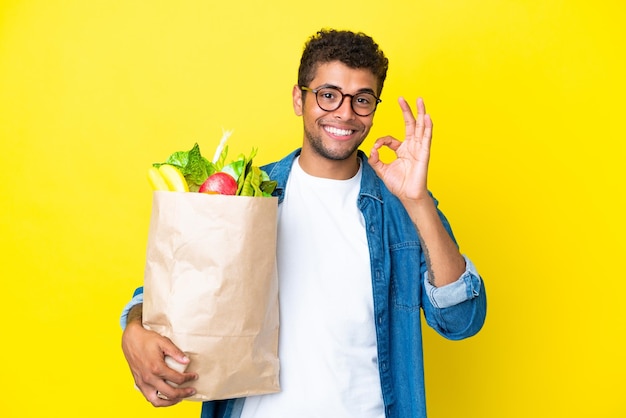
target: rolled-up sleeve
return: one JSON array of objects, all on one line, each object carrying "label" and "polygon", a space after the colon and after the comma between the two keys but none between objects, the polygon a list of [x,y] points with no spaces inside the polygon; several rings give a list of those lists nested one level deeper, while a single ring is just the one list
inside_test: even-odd
[{"label": "rolled-up sleeve", "polygon": [[143,302],[143,287],[139,287],[141,288],[136,289],[134,293],[133,297],[125,306],[122,312],[120,319],[120,324],[123,331],[127,324],[127,319],[129,311],[135,306]]},{"label": "rolled-up sleeve", "polygon": [[479,296],[481,288],[481,279],[474,265],[468,257],[464,255],[466,267],[464,272],[457,281],[451,283],[441,287],[436,287],[429,283],[428,272],[424,273],[424,283],[426,292],[429,299],[433,306],[440,309],[447,308],[461,303]]}]

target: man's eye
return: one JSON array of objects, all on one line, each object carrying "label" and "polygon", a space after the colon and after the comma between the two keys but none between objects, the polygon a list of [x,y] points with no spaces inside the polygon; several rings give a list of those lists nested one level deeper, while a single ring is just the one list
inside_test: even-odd
[{"label": "man's eye", "polygon": [[334,92],[330,91],[321,91],[320,93],[320,97],[326,100],[331,100],[335,99],[336,95]]},{"label": "man's eye", "polygon": [[373,97],[371,97],[368,95],[360,95],[356,97],[356,103],[358,103],[360,105],[370,105],[374,101]]}]

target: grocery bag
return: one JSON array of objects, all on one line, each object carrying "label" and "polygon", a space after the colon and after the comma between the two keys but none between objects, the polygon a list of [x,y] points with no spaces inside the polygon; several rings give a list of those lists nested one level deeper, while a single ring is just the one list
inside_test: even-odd
[{"label": "grocery bag", "polygon": [[197,394],[187,399],[201,401],[225,399],[279,392],[278,332],[279,328],[278,293],[276,261],[277,197],[253,197],[155,191],[148,235],[144,285],[143,326],[171,339],[191,360],[186,370],[198,373],[200,379],[184,384],[196,388]]}]

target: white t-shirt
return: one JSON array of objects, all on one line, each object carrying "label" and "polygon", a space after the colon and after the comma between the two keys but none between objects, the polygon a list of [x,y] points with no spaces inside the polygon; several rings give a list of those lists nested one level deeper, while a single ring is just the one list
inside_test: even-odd
[{"label": "white t-shirt", "polygon": [[360,187],[361,169],[353,179],[335,180],[313,177],[303,172],[296,159],[288,180],[285,198],[279,208],[278,237],[278,268],[280,308],[280,331],[279,348],[281,393],[250,397],[245,402],[241,418],[326,418],[383,418],[384,413],[378,368],[369,252],[363,217],[356,204]]}]

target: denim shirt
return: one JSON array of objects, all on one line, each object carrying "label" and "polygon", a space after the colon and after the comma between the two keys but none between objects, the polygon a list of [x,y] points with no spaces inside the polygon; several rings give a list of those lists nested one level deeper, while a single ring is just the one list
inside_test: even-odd
[{"label": "denim shirt", "polygon": [[[486,314],[486,295],[484,285],[471,261],[465,256],[466,270],[457,281],[437,289],[429,283],[425,258],[415,226],[401,203],[385,186],[368,163],[364,153],[359,152],[362,164],[362,177],[358,205],[364,217],[369,250],[372,277],[374,313],[377,340],[378,362],[386,418],[426,417],[421,319],[422,310],[429,326],[448,339],[457,340],[472,336],[482,328]],[[201,418],[239,418],[244,401],[243,399],[203,402]],[[300,150],[296,150],[282,160],[262,167],[278,185],[274,193],[280,204],[284,196],[285,188],[292,164]],[[452,232],[445,216],[439,211],[441,222],[454,240]],[[140,302],[142,294],[136,294],[125,310],[125,314],[132,304]],[[121,321],[125,323],[124,313]]]}]

